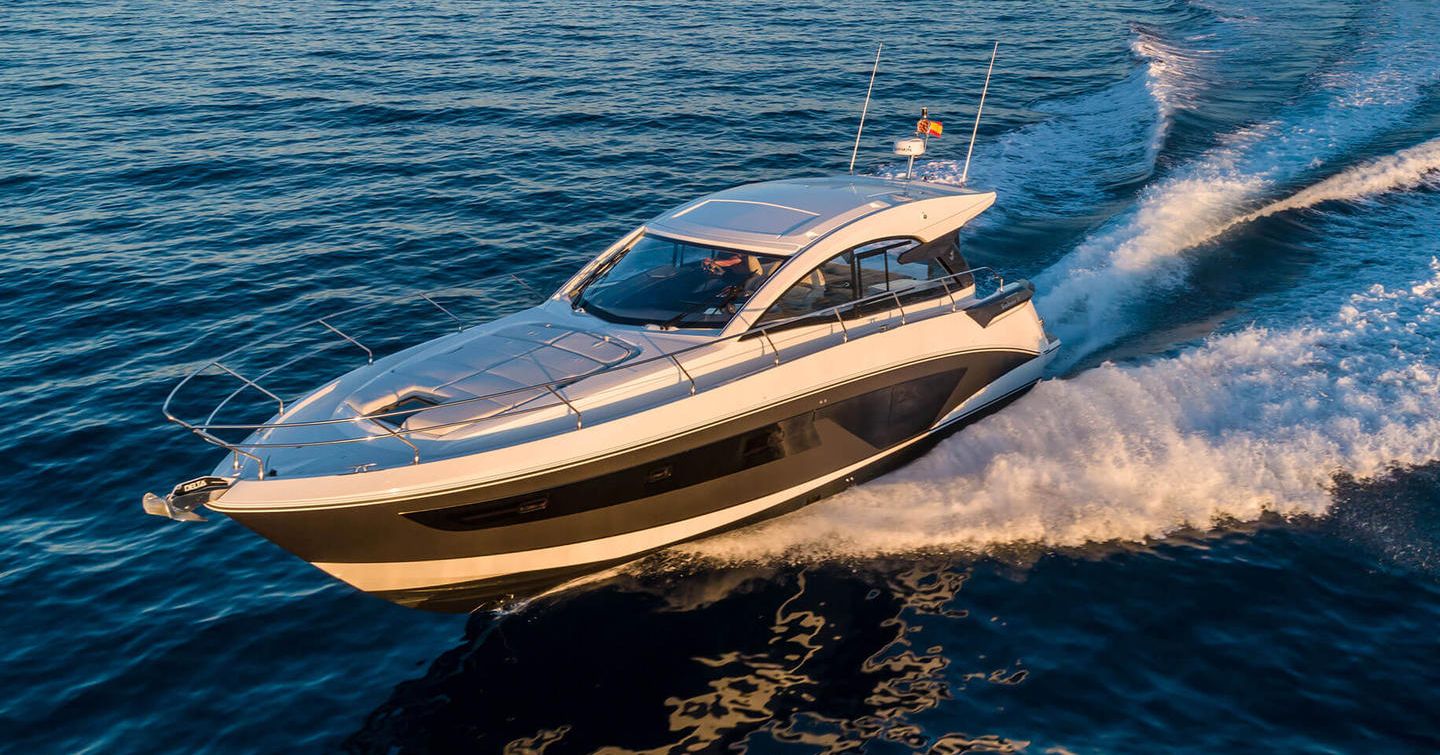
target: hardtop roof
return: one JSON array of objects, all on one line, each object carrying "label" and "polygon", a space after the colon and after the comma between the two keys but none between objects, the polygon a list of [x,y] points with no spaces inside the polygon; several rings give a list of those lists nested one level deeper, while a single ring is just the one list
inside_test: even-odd
[{"label": "hardtop roof", "polygon": [[646,225],[657,234],[789,256],[829,232],[856,219],[902,205],[934,199],[987,194],[951,185],[875,177],[843,176],[786,179],[744,185],[711,194],[661,214]]}]

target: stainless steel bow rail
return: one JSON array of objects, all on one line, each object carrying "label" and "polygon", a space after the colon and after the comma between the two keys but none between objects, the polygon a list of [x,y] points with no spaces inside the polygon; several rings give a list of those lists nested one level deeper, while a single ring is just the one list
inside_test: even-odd
[{"label": "stainless steel bow rail", "polygon": [[[622,361],[587,374],[449,402],[431,408],[459,406],[529,393],[532,397],[496,414],[411,429],[393,426],[383,420],[418,414],[415,409],[400,409],[357,416],[312,421],[241,424],[215,422],[218,413],[248,389],[275,403],[277,417],[283,417],[288,401],[261,383],[282,370],[337,345],[351,345],[364,352],[367,365],[375,362],[375,353],[354,335],[333,324],[337,317],[422,298],[452,320],[460,331],[481,323],[468,323],[437,302],[436,298],[474,294],[474,287],[487,281],[479,281],[466,287],[397,296],[357,306],[271,333],[270,338],[316,327],[337,338],[250,377],[224,363],[252,347],[242,346],[211,360],[186,375],[170,392],[161,408],[166,418],[208,442],[231,452],[237,477],[243,469],[242,457],[255,463],[259,479],[266,479],[265,461],[255,452],[261,449],[316,447],[360,442],[390,436],[409,447],[412,465],[421,462],[420,448],[408,436],[418,432],[431,433],[564,405],[568,414],[574,414],[576,430],[585,426],[582,412],[562,390],[591,377],[668,361],[673,365],[693,396],[701,388],[680,357],[735,340],[762,339],[772,355],[757,370],[783,363],[771,333],[801,324],[816,324],[833,319],[846,343],[855,336],[846,320],[883,314],[899,318],[901,327],[915,319],[919,312],[913,305],[940,299],[948,300],[950,312],[981,307],[1029,292],[1028,284],[1013,284],[1007,292],[1003,277],[990,267],[979,267],[920,282],[901,290],[891,290],[770,323],[746,331],[633,362]],[[172,407],[183,388],[212,368],[240,383],[214,407],[204,421],[189,421],[178,416]],[[371,434],[314,441],[268,442],[230,442],[215,434],[228,431],[260,431],[367,423],[385,432],[384,436]],[[955,295],[971,286],[982,274],[994,283],[996,290],[984,297],[974,295],[964,303]],[[559,403],[525,406],[545,392],[557,398]],[[887,301],[887,311],[865,313],[864,308]],[[356,472],[373,467],[374,463],[356,466]],[[930,311],[945,308],[943,300]]]}]

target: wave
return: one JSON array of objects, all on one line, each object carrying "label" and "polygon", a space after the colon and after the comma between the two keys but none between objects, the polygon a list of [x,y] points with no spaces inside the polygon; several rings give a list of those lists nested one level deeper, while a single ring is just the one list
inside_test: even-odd
[{"label": "wave", "polygon": [[1431,61],[1440,54],[1440,44],[1427,33],[1417,14],[1435,14],[1435,10],[1407,2],[1379,12],[1386,24],[1373,32],[1385,36],[1363,41],[1356,58],[1318,77],[1315,92],[1277,119],[1231,133],[1199,159],[1143,192],[1135,209],[1090,236],[1035,280],[1044,294],[1036,301],[1055,332],[1067,341],[1066,365],[1132,332],[1137,319],[1125,316],[1128,307],[1184,285],[1191,263],[1183,254],[1240,224],[1270,214],[1334,199],[1347,199],[1377,193],[1374,187],[1401,188],[1412,185],[1404,176],[1429,173],[1434,150],[1430,143],[1394,156],[1399,164],[1362,165],[1284,200],[1251,210],[1279,187],[1345,158],[1348,152],[1403,122],[1412,108],[1440,78]]},{"label": "wave", "polygon": [[1027,543],[1059,548],[1116,540],[1143,540],[1228,519],[1251,521],[1268,512],[1286,515],[1323,515],[1331,504],[1334,475],[1374,476],[1395,465],[1421,464],[1440,457],[1440,368],[1434,335],[1440,331],[1440,259],[1431,259],[1429,277],[1402,287],[1376,285],[1351,297],[1328,321],[1289,330],[1254,328],[1220,337],[1176,357],[1133,367],[1107,364],[1071,379],[1043,381],[1025,400],[944,442],[929,455],[896,473],[766,525],[678,548],[679,556],[733,562],[871,557],[928,550],[975,551]]},{"label": "wave", "polygon": [[1440,170],[1440,137],[1410,148],[1358,165],[1300,191],[1289,197],[1269,204],[1255,211],[1242,215],[1217,231],[1217,236],[1232,227],[1286,211],[1309,208],[1328,201],[1358,200],[1393,191],[1432,186],[1435,173]]},{"label": "wave", "polygon": [[1043,293],[1037,304],[1067,343],[1069,364],[1127,331],[1127,321],[1118,313],[1135,298],[1153,296],[1154,290],[1177,287],[1189,271],[1180,253],[1215,239],[1236,227],[1283,212],[1311,208],[1328,201],[1356,201],[1388,192],[1429,186],[1440,169],[1440,139],[1436,139],[1353,167],[1291,195],[1248,212],[1237,212],[1236,207],[1266,185],[1256,177],[1214,175],[1174,181],[1167,185],[1163,198],[1144,203],[1126,227],[1080,248],[1057,267],[1041,275],[1037,282]]},{"label": "wave", "polygon": [[[1195,107],[1198,96],[1214,72],[1210,70],[1215,50],[1192,46],[1187,47],[1171,42],[1155,28],[1136,23],[1130,26],[1134,35],[1130,46],[1135,55],[1146,62],[1144,69],[1147,90],[1157,104],[1159,115],[1149,145],[1152,160],[1159,154],[1177,111]],[[1186,41],[1193,42],[1198,38],[1190,37]]]}]

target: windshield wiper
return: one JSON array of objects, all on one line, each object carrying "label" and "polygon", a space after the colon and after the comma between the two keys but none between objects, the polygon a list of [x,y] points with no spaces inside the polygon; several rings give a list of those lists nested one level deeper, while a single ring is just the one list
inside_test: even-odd
[{"label": "windshield wiper", "polygon": [[744,290],[743,285],[730,285],[722,291],[718,301],[713,303],[703,300],[680,312],[674,317],[659,325],[663,329],[672,329],[682,320],[697,312],[712,307],[722,309],[734,301]]},{"label": "windshield wiper", "polygon": [[591,284],[605,274],[618,263],[619,258],[626,255],[622,253],[603,264],[589,275],[579,284],[574,289],[574,295],[571,301],[572,310],[577,310],[587,306],[586,295]]}]

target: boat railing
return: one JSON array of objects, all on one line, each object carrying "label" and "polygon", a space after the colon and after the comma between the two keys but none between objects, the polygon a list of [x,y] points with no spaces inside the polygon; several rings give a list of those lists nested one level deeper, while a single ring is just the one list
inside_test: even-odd
[{"label": "boat railing", "polygon": [[[434,291],[399,295],[355,306],[267,334],[269,339],[317,327],[335,338],[249,377],[228,363],[251,347],[241,346],[208,361],[186,374],[168,394],[161,408],[166,419],[233,454],[233,468],[239,476],[245,458],[255,464],[259,479],[266,479],[265,461],[257,451],[269,448],[295,448],[339,445],[389,437],[407,446],[413,465],[421,462],[421,448],[409,436],[419,433],[430,434],[563,405],[578,429],[584,428],[584,414],[564,390],[579,382],[621,370],[668,362],[675,367],[692,396],[700,391],[700,385],[680,358],[733,341],[762,338],[771,354],[759,370],[783,363],[773,334],[802,325],[835,323],[844,342],[856,336],[847,320],[881,314],[866,311],[881,303],[892,316],[898,314],[902,327],[913,319],[905,304],[941,300],[939,307],[959,312],[962,302],[958,295],[983,278],[995,289],[984,297],[972,293],[973,300],[984,300],[1005,291],[1004,277],[987,265],[921,281],[903,289],[889,290],[837,305],[758,325],[741,332],[635,361],[622,361],[582,375],[445,402],[433,408],[449,408],[543,391],[557,399],[557,403],[534,406],[521,405],[493,414],[415,428],[397,427],[386,421],[418,414],[415,409],[398,409],[355,416],[313,420],[252,423],[217,422],[220,413],[248,389],[272,401],[280,418],[291,403],[261,382],[316,354],[346,344],[364,352],[366,364],[373,364],[377,354],[355,334],[334,324],[342,316],[398,303],[422,300],[447,317],[459,332],[483,323],[469,323],[436,300],[476,293],[474,287],[495,280],[508,280],[538,294],[535,288],[512,275]],[[212,408],[203,421],[182,419],[174,407],[183,389],[212,368],[239,384]],[[254,433],[366,423],[384,433],[325,439],[276,442],[249,441]],[[218,433],[246,431],[247,439],[237,442],[220,437]],[[354,471],[365,471],[375,464],[361,464]]]}]

